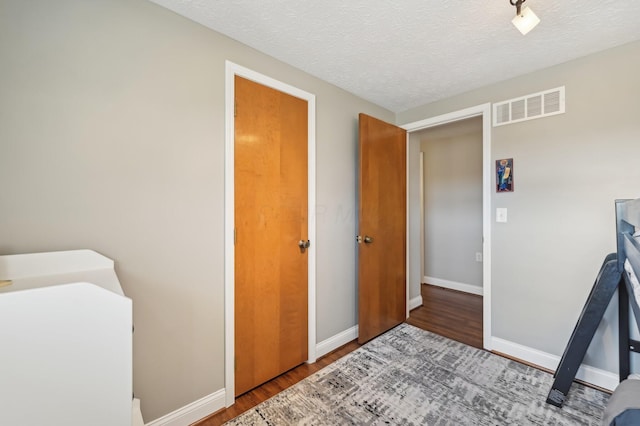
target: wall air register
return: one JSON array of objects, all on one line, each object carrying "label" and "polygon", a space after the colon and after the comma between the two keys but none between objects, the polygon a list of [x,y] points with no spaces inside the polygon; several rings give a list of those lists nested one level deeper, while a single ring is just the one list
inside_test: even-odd
[{"label": "wall air register", "polygon": [[565,86],[557,88],[504,101],[493,104],[493,127],[529,120],[565,113]]}]

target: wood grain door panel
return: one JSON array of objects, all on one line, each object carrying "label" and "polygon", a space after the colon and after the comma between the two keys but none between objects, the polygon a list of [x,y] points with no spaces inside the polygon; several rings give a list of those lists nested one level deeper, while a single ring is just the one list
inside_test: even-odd
[{"label": "wood grain door panel", "polygon": [[235,126],[235,214],[236,234],[235,257],[235,348],[236,359],[235,394],[239,395],[306,361],[307,357],[308,306],[307,255],[298,248],[298,241],[308,239],[307,208],[308,204],[307,171],[307,102],[269,87],[235,76],[236,107]]},{"label": "wood grain door panel", "polygon": [[358,252],[358,304],[359,343],[364,343],[403,322],[406,316],[406,131],[390,124],[360,113],[359,122],[360,177],[359,182],[359,236],[373,238],[371,243],[360,242]]}]

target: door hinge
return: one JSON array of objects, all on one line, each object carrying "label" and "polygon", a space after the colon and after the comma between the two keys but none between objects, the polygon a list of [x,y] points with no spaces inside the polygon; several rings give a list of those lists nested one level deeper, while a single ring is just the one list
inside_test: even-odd
[{"label": "door hinge", "polygon": [[237,102],[234,102],[234,117],[237,117]]},{"label": "door hinge", "polygon": [[234,228],[234,245],[236,245],[237,241],[237,228]]}]

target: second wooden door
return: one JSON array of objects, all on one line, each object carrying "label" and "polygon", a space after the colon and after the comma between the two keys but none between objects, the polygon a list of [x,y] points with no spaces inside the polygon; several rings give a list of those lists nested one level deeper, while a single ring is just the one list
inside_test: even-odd
[{"label": "second wooden door", "polygon": [[359,331],[358,342],[363,343],[403,322],[406,318],[406,131],[398,127],[361,113],[359,119],[359,147],[360,157],[359,202],[358,299],[359,303],[358,316]]}]

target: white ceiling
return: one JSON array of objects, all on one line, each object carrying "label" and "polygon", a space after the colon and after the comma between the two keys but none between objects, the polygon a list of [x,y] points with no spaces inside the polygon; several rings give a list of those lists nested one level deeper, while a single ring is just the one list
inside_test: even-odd
[{"label": "white ceiling", "polygon": [[525,37],[510,23],[516,9],[506,0],[166,0],[150,0],[195,21],[394,112],[398,112],[632,41],[640,39],[640,0],[527,0],[524,6],[528,6],[541,18],[541,23]]}]

